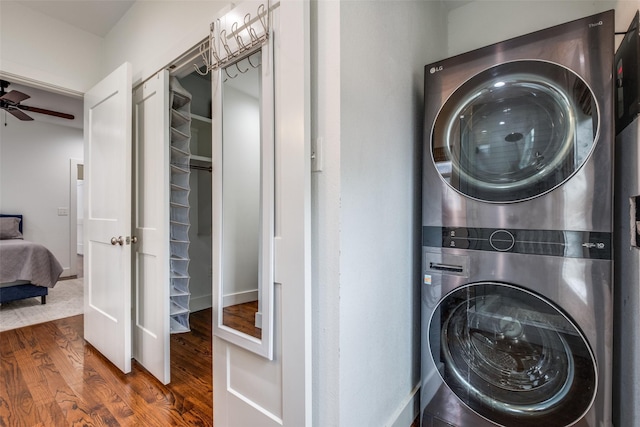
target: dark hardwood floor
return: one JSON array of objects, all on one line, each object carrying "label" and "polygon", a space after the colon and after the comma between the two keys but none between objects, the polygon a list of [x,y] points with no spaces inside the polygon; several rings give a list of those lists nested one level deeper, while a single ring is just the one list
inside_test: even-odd
[{"label": "dark hardwood floor", "polygon": [[212,411],[213,400],[212,377],[211,309],[193,313],[190,320],[192,332],[171,335],[171,383],[165,387],[134,361],[131,374],[124,375],[83,339],[83,320],[81,315],[0,333],[0,426],[213,426]]},{"label": "dark hardwood floor", "polygon": [[253,337],[261,339],[261,334],[262,332],[260,328],[255,327],[255,314],[258,310],[258,300],[250,302],[224,307],[223,312],[223,324]]},{"label": "dark hardwood floor", "polygon": [[[191,332],[171,335],[171,383],[165,387],[134,361],[131,374],[124,375],[83,339],[83,315],[75,316],[0,333],[0,427],[120,426],[213,426],[212,350],[211,339],[211,308],[194,313],[190,316]],[[239,323],[250,326],[249,315],[240,315]],[[256,307],[244,307],[247,312],[255,313]],[[411,427],[419,425],[417,419]]]}]

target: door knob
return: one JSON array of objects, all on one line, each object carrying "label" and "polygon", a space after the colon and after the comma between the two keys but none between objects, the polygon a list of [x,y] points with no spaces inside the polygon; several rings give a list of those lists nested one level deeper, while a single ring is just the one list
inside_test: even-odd
[{"label": "door knob", "polygon": [[139,241],[138,240],[137,236],[132,236],[131,239],[131,243],[133,244],[135,244]]},{"label": "door knob", "polygon": [[123,244],[124,246],[124,238],[121,236],[117,237],[119,238],[113,237],[112,237],[110,241],[112,245],[114,245],[118,244],[122,246]]}]

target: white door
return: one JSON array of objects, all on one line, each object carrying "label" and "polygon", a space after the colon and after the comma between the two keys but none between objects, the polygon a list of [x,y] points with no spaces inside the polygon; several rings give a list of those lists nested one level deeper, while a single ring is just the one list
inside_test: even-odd
[{"label": "white door", "polygon": [[84,338],[122,371],[128,373],[131,369],[131,247],[129,240],[131,227],[131,80],[131,64],[125,63],[85,94],[84,113],[85,198],[84,203],[85,239],[84,273],[85,277],[84,312]]},{"label": "white door", "polygon": [[308,50],[309,46],[309,2],[281,0],[278,4],[272,4],[275,47],[275,111],[276,145],[275,179],[276,183],[274,257],[275,283],[273,360],[268,359],[214,336],[214,425],[227,427],[269,427],[273,426],[302,427],[311,425],[311,347],[310,262],[310,159]]},{"label": "white door", "polygon": [[132,246],[133,252],[133,357],[161,382],[166,385],[170,380],[169,251],[169,71],[163,70],[134,90],[133,101],[134,150],[133,157],[133,229],[138,242]]}]

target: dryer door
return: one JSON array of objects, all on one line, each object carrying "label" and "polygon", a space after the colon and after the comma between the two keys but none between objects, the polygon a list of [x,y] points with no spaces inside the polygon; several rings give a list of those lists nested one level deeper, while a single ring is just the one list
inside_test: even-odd
[{"label": "dryer door", "polygon": [[588,410],[594,401],[597,383],[595,359],[588,344],[580,331],[562,311],[549,301],[524,289],[501,283],[483,282],[464,286],[448,294],[438,305],[429,323],[430,351],[445,383],[466,405],[482,417],[504,426],[568,426],[580,419]]},{"label": "dryer door", "polygon": [[585,162],[592,151],[598,136],[598,107],[591,90],[579,76],[564,67],[544,61],[530,60],[505,63],[490,68],[476,75],[458,88],[443,105],[434,123],[431,141],[432,158],[442,178],[457,191],[469,197],[489,202],[513,202],[530,199],[550,191],[569,179]]}]

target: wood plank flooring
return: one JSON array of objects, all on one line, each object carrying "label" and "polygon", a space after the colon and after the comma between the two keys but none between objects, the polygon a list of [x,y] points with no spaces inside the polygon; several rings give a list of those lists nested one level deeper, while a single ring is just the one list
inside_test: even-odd
[{"label": "wood plank flooring", "polygon": [[223,312],[223,324],[253,337],[261,339],[261,329],[256,327],[255,326],[255,314],[258,310],[258,301],[255,301],[224,307]]},{"label": "wood plank flooring", "polygon": [[[191,333],[171,335],[171,383],[165,387],[134,361],[131,374],[124,375],[83,339],[83,316],[81,315],[0,333],[0,427],[127,426],[163,427],[168,426],[213,426],[212,352],[211,339],[211,309],[192,313],[190,317]],[[418,427],[418,419],[411,426]]]},{"label": "wood plank flooring", "polygon": [[0,426],[184,426],[213,426],[212,410],[213,400],[212,377],[211,314],[210,309],[193,313],[190,318],[192,333],[171,335],[171,383],[165,387],[134,361],[131,374],[124,375],[83,339],[83,320],[81,315],[0,333]]}]

